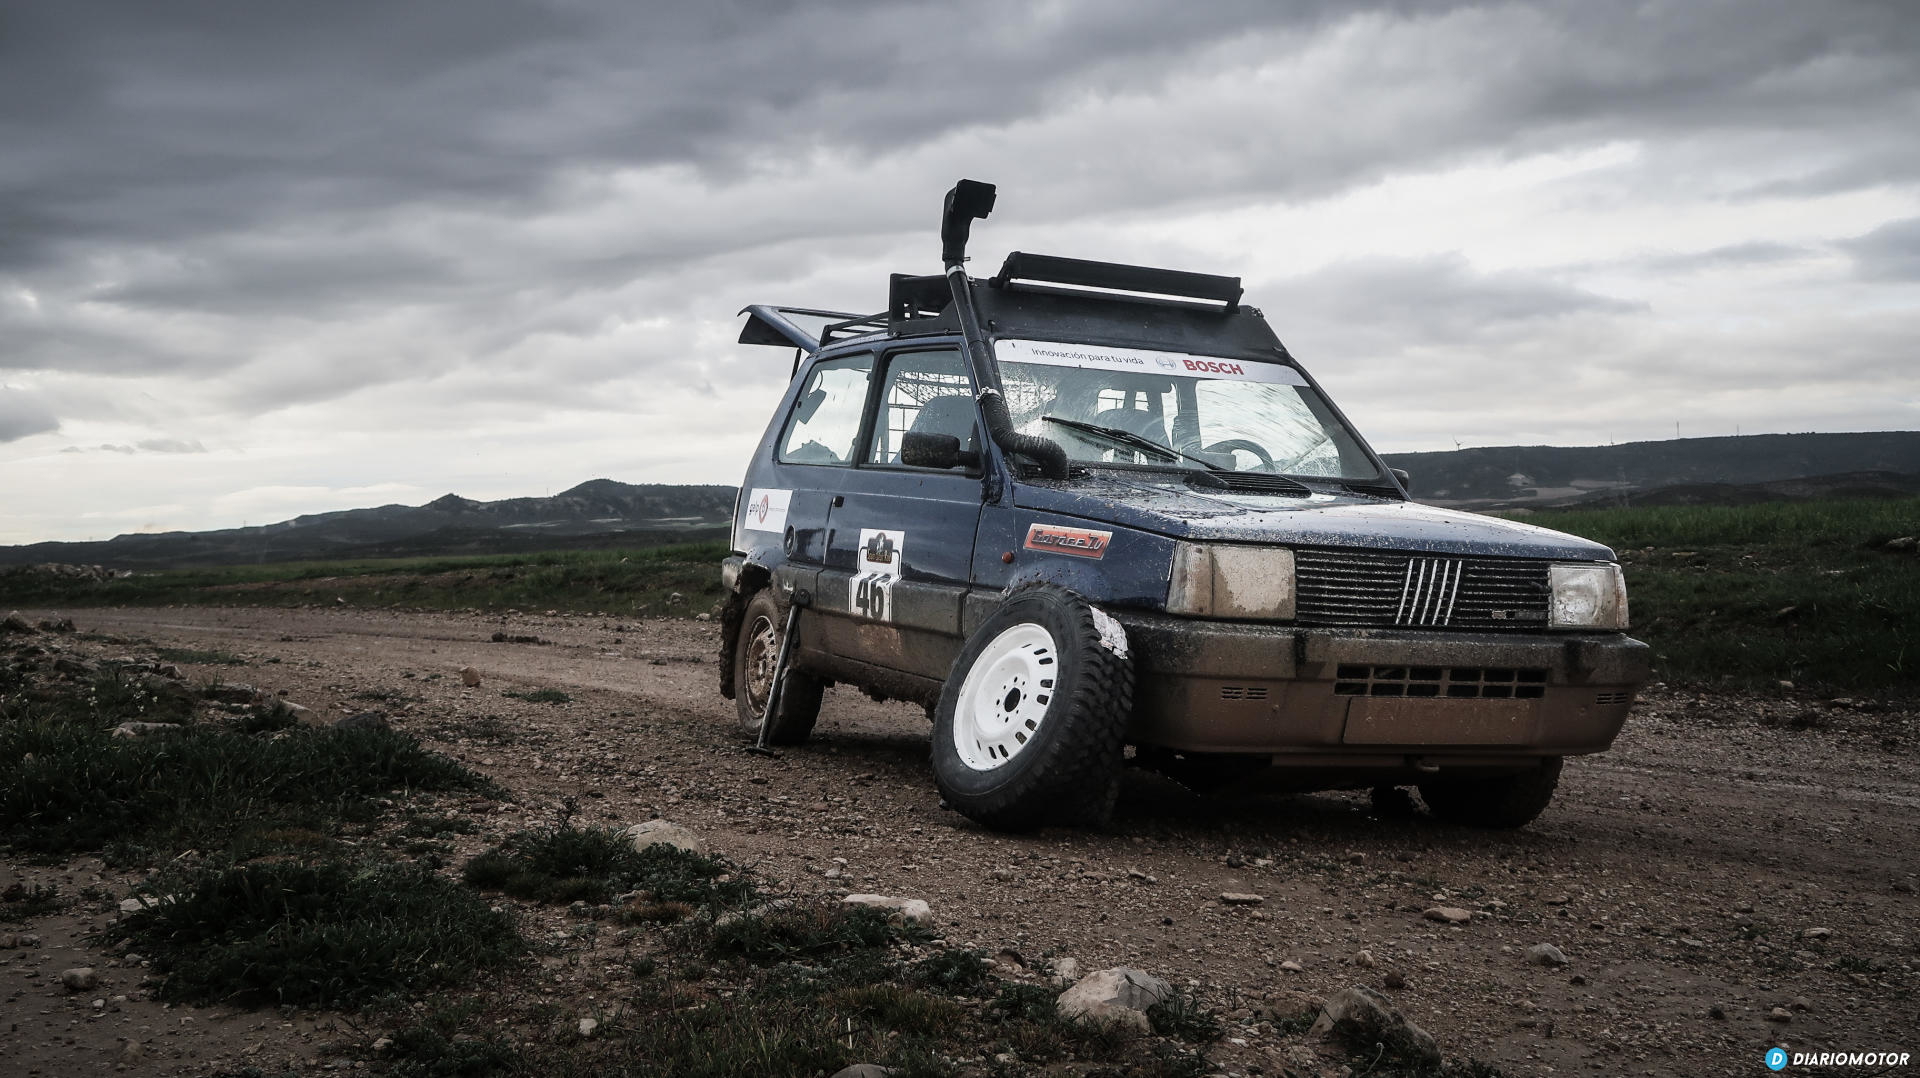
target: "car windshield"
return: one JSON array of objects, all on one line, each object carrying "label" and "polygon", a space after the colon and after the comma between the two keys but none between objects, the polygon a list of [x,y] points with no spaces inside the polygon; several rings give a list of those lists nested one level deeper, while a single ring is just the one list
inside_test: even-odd
[{"label": "car windshield", "polygon": [[1380,482],[1380,473],[1358,441],[1296,369],[1283,364],[1114,347],[1004,339],[994,343],[1002,382],[1014,426],[1022,433],[1050,438],[1063,446],[1071,459],[1084,463],[1147,466],[1196,470],[1215,468],[1359,482]]}]

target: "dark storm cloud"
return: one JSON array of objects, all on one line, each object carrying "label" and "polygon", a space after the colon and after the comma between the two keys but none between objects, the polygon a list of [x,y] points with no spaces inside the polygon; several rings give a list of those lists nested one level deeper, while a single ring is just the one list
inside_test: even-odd
[{"label": "dark storm cloud", "polygon": [[[0,41],[0,369],[226,375],[221,400],[244,411],[340,396],[357,388],[476,365],[524,363],[527,342],[594,332],[603,295],[643,282],[630,302],[669,312],[687,307],[700,261],[828,241],[841,251],[865,238],[927,227],[952,159],[913,163],[917,148],[980,144],[979,174],[1021,185],[1001,219],[1033,224],[1220,200],[1328,195],[1400,170],[1654,136],[1742,139],[1768,160],[1806,159],[1793,175],[1712,180],[1735,194],[1771,183],[1830,190],[1920,176],[1913,140],[1883,137],[1920,124],[1920,19],[1902,4],[1672,4],[1220,3],[1097,2],[632,4],[574,1],[76,3],[12,5]],[[1442,336],[1604,307],[1609,301],[1545,283],[1474,277],[1461,263],[1337,267],[1326,280],[1377,290],[1369,312],[1410,333]],[[626,200],[636,220],[617,230],[567,220],[584,205]],[[618,363],[589,357],[567,392],[583,396]],[[474,385],[540,384],[526,367],[485,371]],[[1303,284],[1302,301],[1349,313],[1337,288]],[[671,174],[659,183],[595,187],[619,169]],[[1073,131],[1045,127],[1072,108],[1090,117]]]},{"label": "dark storm cloud", "polygon": [[1884,225],[1842,245],[1854,258],[1858,273],[1867,279],[1890,281],[1920,281],[1920,218],[1911,218]]}]

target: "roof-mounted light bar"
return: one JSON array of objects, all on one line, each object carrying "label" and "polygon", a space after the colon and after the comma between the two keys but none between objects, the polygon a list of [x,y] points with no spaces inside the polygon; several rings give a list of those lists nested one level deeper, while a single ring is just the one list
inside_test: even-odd
[{"label": "roof-mounted light bar", "polygon": [[1000,271],[989,283],[994,287],[1003,288],[1011,281],[1020,280],[1170,297],[1216,301],[1222,303],[1229,314],[1237,310],[1243,291],[1240,278],[1017,252],[1009,254]]}]

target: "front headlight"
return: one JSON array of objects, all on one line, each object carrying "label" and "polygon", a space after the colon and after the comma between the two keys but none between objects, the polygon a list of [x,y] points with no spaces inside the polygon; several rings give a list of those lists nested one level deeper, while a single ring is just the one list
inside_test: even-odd
[{"label": "front headlight", "polygon": [[1287,548],[1179,543],[1175,549],[1166,608],[1169,613],[1198,617],[1264,620],[1291,620],[1295,615],[1295,569],[1293,552]]},{"label": "front headlight", "polygon": [[1589,564],[1555,564],[1550,567],[1551,600],[1549,625],[1553,628],[1575,629],[1625,630],[1628,626],[1628,602],[1623,573],[1619,565],[1613,563]]}]

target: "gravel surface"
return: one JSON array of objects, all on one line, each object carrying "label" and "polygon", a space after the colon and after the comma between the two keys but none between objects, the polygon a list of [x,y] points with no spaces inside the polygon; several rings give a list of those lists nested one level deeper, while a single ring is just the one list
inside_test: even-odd
[{"label": "gravel surface", "polygon": [[[1129,965],[1196,989],[1234,1022],[1213,1056],[1228,1073],[1316,1073],[1304,1040],[1265,1023],[1353,985],[1380,989],[1452,1057],[1477,1056],[1510,1074],[1755,1075],[1764,1049],[1920,1051],[1919,782],[1920,715],[1866,701],[1649,691],[1612,753],[1569,761],[1555,805],[1526,831],[1482,833],[1373,809],[1364,793],[1206,800],[1151,774],[1130,775],[1109,830],[989,834],[941,806],[928,769],[923,712],[832,689],[811,743],[762,758],[733,736],[734,706],[716,692],[715,625],[668,619],[621,623],[596,617],[228,608],[86,610],[74,616],[83,632],[245,655],[250,666],[187,667],[191,676],[249,682],[334,718],[380,706],[395,724],[504,783],[514,802],[471,806],[481,833],[461,838],[460,857],[519,827],[547,824],[564,798],[576,798],[581,822],[630,824],[659,816],[694,828],[719,852],[810,893],[869,893],[923,899],[952,943],[1076,961],[1083,970]],[[379,1035],[331,1017],[166,1007],[144,1000],[138,967],[89,947],[83,936],[114,914],[78,910],[0,931],[0,1074],[64,1074],[105,1066],[158,1074],[209,1074],[221,1066],[326,1067],[329,1044]],[[92,884],[123,898],[131,878],[90,861],[52,867],[0,864],[0,883],[56,881],[68,895]],[[594,992],[618,991],[611,963],[590,978],[556,976],[553,990],[589,1015]],[[62,970],[92,966],[102,986],[78,994],[61,987]],[[564,705],[503,696],[542,689],[570,694]],[[97,656],[137,649],[96,640],[69,646]],[[531,912],[565,931],[567,910]]]}]

